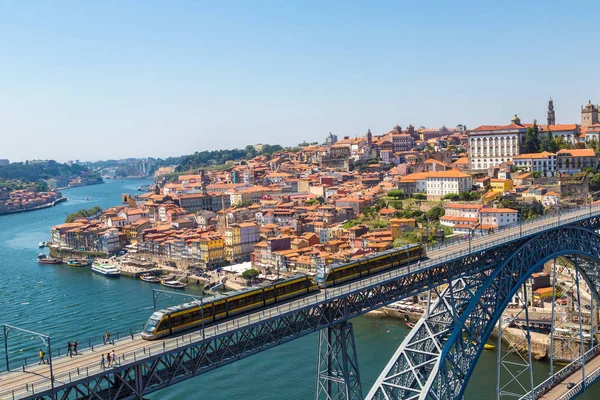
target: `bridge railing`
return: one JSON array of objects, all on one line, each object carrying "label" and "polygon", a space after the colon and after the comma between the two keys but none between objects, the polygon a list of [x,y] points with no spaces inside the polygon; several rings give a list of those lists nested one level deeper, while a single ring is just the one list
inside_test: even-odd
[{"label": "bridge railing", "polygon": [[[534,391],[536,398],[541,396],[546,393],[557,385],[565,380],[569,376],[581,368],[582,357],[580,356],[553,375],[535,387]],[[587,351],[584,355],[584,363],[586,363],[600,354],[600,344]],[[521,400],[530,399],[531,397],[531,391],[525,395],[521,397]]]},{"label": "bridge railing", "polygon": [[[139,349],[117,354],[119,364],[140,361],[157,355],[171,352],[182,346],[202,341],[207,338],[226,333],[285,314],[315,305],[317,303],[334,299],[365,288],[394,280],[405,274],[418,272],[428,269],[432,266],[451,260],[494,246],[509,242],[522,237],[588,218],[600,214],[598,210],[592,212],[590,208],[590,214],[585,213],[531,229],[523,227],[523,231],[497,240],[486,236],[473,239],[470,253],[468,248],[463,250],[425,261],[421,263],[413,264],[365,279],[333,288],[328,288],[320,293],[241,317],[226,321],[189,334],[167,339],[161,342],[151,343]],[[98,362],[84,368],[74,368],[70,371],[55,376],[55,383],[57,384],[88,379],[105,371],[100,365],[101,352],[112,349],[108,346],[98,352]],[[49,379],[43,378],[31,384],[25,385],[21,390],[7,391],[0,393],[0,398],[18,398],[49,390],[51,386]],[[121,338],[114,343],[120,343],[128,339]],[[535,220],[523,225],[529,225],[540,220]],[[474,242],[479,244],[473,247]]]},{"label": "bridge railing", "polygon": [[[35,356],[24,357],[13,359],[11,362],[11,367],[10,371],[5,371],[0,372],[0,377],[12,371],[19,370],[25,371],[30,367],[39,365],[39,356]],[[77,340],[78,344],[77,352],[80,353],[86,352],[104,344],[106,344],[104,335],[99,335],[87,339]],[[115,331],[110,332],[110,343],[113,343],[122,339],[134,339],[135,333],[131,327],[129,330]],[[63,356],[68,356],[67,342],[58,344],[53,341],[52,359],[53,359]],[[49,363],[49,354],[45,354],[45,362]],[[73,349],[73,357],[75,353]]]},{"label": "bridge railing", "polygon": [[[583,388],[583,384],[584,383],[580,382],[571,389],[566,393],[561,396],[558,400],[570,400],[578,396],[581,392]],[[596,370],[586,377],[584,381],[586,387],[592,384],[600,378],[600,368],[597,368]]]}]

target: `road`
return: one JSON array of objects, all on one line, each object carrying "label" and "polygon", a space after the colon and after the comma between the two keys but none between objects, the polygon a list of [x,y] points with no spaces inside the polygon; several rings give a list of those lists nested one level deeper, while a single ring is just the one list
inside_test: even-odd
[{"label": "road", "polygon": [[[551,390],[547,392],[542,396],[537,399],[550,400],[558,400],[570,390],[567,386],[571,382],[576,385],[582,381],[582,373],[581,369],[579,369],[565,379]],[[587,377],[592,373],[600,368],[600,354],[594,358],[586,363],[585,368],[585,373]]]},{"label": "road", "polygon": [[[206,339],[225,332],[259,322],[312,304],[316,304],[351,291],[359,290],[410,273],[422,270],[469,252],[511,241],[520,236],[520,227],[516,226],[493,234],[457,243],[427,252],[429,259],[413,266],[407,266],[332,288],[322,290],[317,294],[290,301],[281,305],[271,307],[207,327],[203,332]],[[198,330],[191,333],[159,341],[146,341],[138,334],[108,345],[96,346],[92,349],[82,349],[79,355],[73,357],[63,356],[53,359],[53,371],[56,387],[73,380],[82,379],[88,374],[92,376],[102,372],[100,365],[101,354],[114,351],[121,364],[125,365],[161,352],[175,349],[184,343],[197,343],[203,341],[202,330]],[[17,370],[0,374],[0,399],[20,398],[50,388],[50,365],[35,365],[27,367],[25,371]],[[591,215],[600,215],[600,209],[595,207],[576,210],[559,216],[543,218],[526,222],[522,227],[523,235],[533,234],[543,229]]]}]

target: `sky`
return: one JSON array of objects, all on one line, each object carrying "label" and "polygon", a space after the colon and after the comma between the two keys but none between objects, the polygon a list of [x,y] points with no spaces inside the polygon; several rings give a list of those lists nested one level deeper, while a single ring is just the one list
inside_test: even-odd
[{"label": "sky", "polygon": [[322,142],[329,132],[343,136],[385,133],[396,124],[433,127],[508,123],[516,112],[523,122],[545,121],[548,98],[554,98],[557,123],[579,123],[581,104],[600,103],[598,20],[598,0],[564,1],[343,1],[173,1],[130,0],[126,1],[0,0],[0,157],[16,161],[29,159],[94,160],[134,157],[166,157],[257,143],[294,145],[305,140]]}]

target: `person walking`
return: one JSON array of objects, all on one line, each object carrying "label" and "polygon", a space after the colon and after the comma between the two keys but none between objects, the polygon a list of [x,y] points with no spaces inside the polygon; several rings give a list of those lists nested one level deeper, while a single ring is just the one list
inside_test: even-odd
[{"label": "person walking", "polygon": [[73,350],[76,356],[77,354],[78,356],[78,353],[77,348],[78,344],[76,340],[74,340],[73,343]]},{"label": "person walking", "polygon": [[103,353],[101,356],[101,358],[100,365],[102,369],[105,369],[105,357]]},{"label": "person walking", "polygon": [[72,356],[72,345],[70,341],[68,343],[68,354],[71,358]]},{"label": "person walking", "polygon": [[44,361],[45,353],[40,347],[40,349],[38,355],[40,360],[38,365],[45,364],[45,359]]},{"label": "person walking", "polygon": [[108,351],[106,355],[107,363],[108,367],[111,367],[112,362],[111,355]]},{"label": "person walking", "polygon": [[112,362],[115,367],[117,364],[117,359],[114,349],[112,351]]},{"label": "person walking", "polygon": [[110,334],[107,330],[105,333],[104,343],[105,345],[110,343]]}]

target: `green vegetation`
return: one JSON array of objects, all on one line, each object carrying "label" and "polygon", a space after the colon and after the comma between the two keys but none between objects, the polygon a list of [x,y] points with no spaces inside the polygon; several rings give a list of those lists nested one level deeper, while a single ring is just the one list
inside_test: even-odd
[{"label": "green vegetation", "polygon": [[422,193],[414,193],[412,197],[417,200],[426,200],[427,198],[426,194]]},{"label": "green vegetation", "polygon": [[77,219],[82,218],[88,218],[96,215],[102,212],[102,208],[98,206],[96,206],[90,209],[83,209],[70,214],[66,217],[65,222],[65,223],[69,223],[72,222]]},{"label": "green vegetation", "polygon": [[28,162],[30,161],[12,163],[6,166],[0,166],[0,190],[2,189],[10,191],[23,189],[27,189],[39,191],[48,191],[47,179],[68,180],[81,176],[87,181],[102,181],[100,176],[95,173],[90,173],[86,166],[61,164],[53,160],[47,161]]},{"label": "green vegetation", "polygon": [[461,192],[459,199],[462,201],[472,201],[477,200],[480,198],[480,194],[476,192],[472,191],[474,192]]},{"label": "green vegetation", "polygon": [[405,195],[404,191],[400,190],[390,190],[387,194],[387,196],[392,198],[399,199],[404,199]]},{"label": "green vegetation", "polygon": [[209,165],[222,164],[226,163],[228,161],[235,161],[253,158],[260,155],[265,155],[269,156],[284,149],[281,145],[273,145],[265,144],[259,152],[252,145],[248,145],[243,149],[220,150],[196,152],[194,154],[183,156],[179,164],[176,169],[177,172],[181,172],[188,171]]},{"label": "green vegetation", "polygon": [[260,274],[258,270],[252,268],[247,270],[242,273],[242,278],[250,282],[258,278],[259,274]]},{"label": "green vegetation", "polygon": [[442,200],[446,200],[455,201],[459,199],[460,197],[458,194],[454,193],[449,193],[442,197]]},{"label": "green vegetation", "polygon": [[539,152],[540,148],[540,143],[539,130],[535,121],[533,127],[527,128],[523,144],[524,149],[524,153],[534,153]]}]

